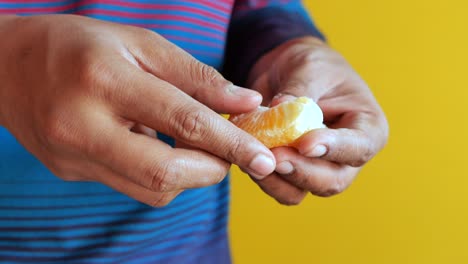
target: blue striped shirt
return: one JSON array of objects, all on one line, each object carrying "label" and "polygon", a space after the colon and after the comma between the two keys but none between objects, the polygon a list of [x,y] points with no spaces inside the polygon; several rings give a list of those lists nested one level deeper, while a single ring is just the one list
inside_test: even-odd
[{"label": "blue striped shirt", "polygon": [[[227,232],[229,188],[227,179],[215,186],[185,191],[165,208],[153,208],[140,203],[101,184],[90,182],[66,182],[56,177],[39,161],[24,148],[7,129],[0,127],[0,263],[218,263],[231,263]],[[291,38],[306,34],[317,34],[301,5],[300,1],[230,0],[211,1],[205,0],[192,1],[182,0],[144,0],[122,1],[94,0],[42,0],[0,1],[0,14],[36,15],[41,14],[72,13],[104,20],[152,29],[187,51],[201,61],[221,70],[227,53],[226,61],[232,61],[231,65],[225,65],[226,75],[233,79],[245,68],[249,68],[255,59],[272,47]],[[282,19],[300,14],[303,20],[289,25],[300,29],[294,34],[286,33],[262,32],[273,39],[267,40],[249,40],[242,37],[245,32],[235,36],[237,30],[249,30],[242,22],[254,19],[250,22],[258,25],[271,18],[278,13],[276,26],[281,27]],[[226,51],[225,45],[236,41],[256,44],[258,49],[246,50],[242,57],[241,42]],[[228,38],[228,28],[230,24],[234,36]],[[229,57],[232,52],[239,56]]]}]

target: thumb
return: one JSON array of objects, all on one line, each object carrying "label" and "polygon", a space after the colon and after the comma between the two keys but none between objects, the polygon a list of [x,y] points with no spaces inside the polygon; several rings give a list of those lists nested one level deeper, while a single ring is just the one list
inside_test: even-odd
[{"label": "thumb", "polygon": [[343,128],[333,129],[323,128],[325,129],[320,129],[314,130],[303,136],[299,140],[295,145],[301,155],[312,158],[320,158],[342,164],[346,164],[355,167],[360,167],[370,160],[377,152],[377,147],[373,146],[372,141],[366,134],[359,130]]},{"label": "thumb", "polygon": [[217,112],[234,114],[247,112],[253,110],[261,104],[262,96],[258,92],[244,88],[239,87],[226,80],[216,69],[199,61],[183,50],[156,33],[149,33],[150,37],[146,36],[143,40],[137,43],[137,52],[133,54],[144,70],[169,83],[181,90],[203,104]]},{"label": "thumb", "polygon": [[355,167],[360,167],[370,160],[386,143],[388,132],[388,126],[379,124],[385,119],[377,116],[365,113],[348,113],[341,116],[339,120],[333,125],[337,128],[326,128],[313,130],[300,138],[294,145],[302,155],[313,158],[320,158],[342,164],[346,164]]}]

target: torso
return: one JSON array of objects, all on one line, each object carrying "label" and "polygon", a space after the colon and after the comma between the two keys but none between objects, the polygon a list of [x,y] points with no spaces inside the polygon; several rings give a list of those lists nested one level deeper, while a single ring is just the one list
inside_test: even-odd
[{"label": "torso", "polygon": [[[65,182],[55,176],[15,140],[7,130],[0,126],[0,262],[11,263],[35,263],[56,261],[60,263],[156,263],[230,263],[226,232],[229,193],[227,181],[212,187],[186,191],[165,208],[155,209],[137,202],[98,183],[82,182]],[[0,1],[0,14],[32,15],[50,13],[74,13],[99,19],[149,28],[159,33],[203,62],[217,68],[221,67],[228,24],[234,1],[176,1],[172,0],[102,1],[39,1]]]}]

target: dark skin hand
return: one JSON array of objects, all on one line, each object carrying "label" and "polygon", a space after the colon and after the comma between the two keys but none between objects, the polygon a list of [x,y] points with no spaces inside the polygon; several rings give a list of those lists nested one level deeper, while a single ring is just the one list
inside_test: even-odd
[{"label": "dark skin hand", "polygon": [[[0,16],[0,124],[8,129],[28,151],[34,155],[58,177],[72,181],[92,181],[99,182],[151,206],[165,206],[183,190],[216,184],[224,178],[232,163],[247,168],[252,173],[261,177],[270,174],[275,168],[274,156],[263,144],[216,113],[240,113],[253,110],[261,103],[261,95],[257,92],[235,86],[226,80],[213,68],[203,64],[156,33],[140,28],[110,23],[84,17],[68,15],[47,15],[27,17]],[[155,131],[160,131],[193,148],[172,148],[155,138]]]},{"label": "dark skin hand", "polygon": [[388,136],[388,124],[383,112],[366,84],[345,60],[343,57],[320,40],[312,37],[306,37],[289,41],[266,54],[254,66],[249,76],[248,86],[260,92],[264,98],[263,105],[273,105],[301,96],[311,97],[320,106],[324,114],[324,121],[328,128],[314,130],[301,137],[293,147],[280,147],[272,149],[277,162],[275,172],[260,180],[254,179],[263,191],[283,204],[290,205],[299,204],[309,192],[315,195],[326,197],[343,192],[353,181],[362,167],[385,146]]}]

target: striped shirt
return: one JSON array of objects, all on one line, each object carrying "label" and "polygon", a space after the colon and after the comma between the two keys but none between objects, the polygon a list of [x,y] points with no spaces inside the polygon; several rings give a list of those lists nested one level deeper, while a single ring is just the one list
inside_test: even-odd
[{"label": "striped shirt", "polygon": [[[0,127],[0,263],[218,263],[231,263],[227,233],[229,194],[228,179],[214,186],[185,191],[165,208],[151,208],[98,183],[86,182],[66,182],[56,177],[21,145],[7,129]],[[276,45],[295,37],[309,34],[319,35],[301,5],[300,1],[276,0],[212,0],[115,0],[30,0],[10,1],[0,0],[0,14],[36,15],[41,14],[72,13],[104,20],[152,29],[193,55],[199,60],[221,70],[224,62],[226,76],[242,84],[245,72],[259,56]],[[277,29],[285,26],[295,29],[284,33],[278,33]],[[256,28],[256,35],[249,34],[249,28]],[[259,27],[268,21],[269,28]],[[244,47],[247,42],[256,48]]]}]

